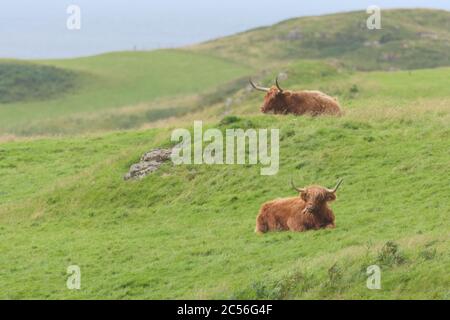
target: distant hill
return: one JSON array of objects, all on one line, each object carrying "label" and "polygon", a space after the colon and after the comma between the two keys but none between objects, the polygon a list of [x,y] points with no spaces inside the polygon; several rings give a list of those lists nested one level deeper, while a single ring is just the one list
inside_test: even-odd
[{"label": "distant hill", "polygon": [[[198,94],[248,74],[252,70],[238,63],[232,63],[223,59],[182,50],[160,50],[148,52],[118,52],[89,57],[72,59],[24,61],[0,59],[0,134],[9,133],[22,135],[45,134],[51,133],[55,134],[80,132],[105,126],[110,129],[137,127],[143,121],[149,121],[174,115],[189,108],[186,96]],[[160,99],[183,98],[181,101],[148,105]],[[138,107],[137,111],[128,109]]]},{"label": "distant hill", "polygon": [[450,12],[424,9],[406,10],[382,10],[382,30],[368,30],[366,26],[367,15],[364,11],[292,19],[267,27],[260,28],[186,48],[162,50],[147,52],[118,52],[83,58],[37,61],[0,60],[0,135],[10,134],[22,136],[83,133],[95,131],[139,128],[168,118],[177,118],[200,109],[207,110],[218,105],[217,113],[221,116],[230,112],[231,108],[238,108],[241,113],[252,113],[258,110],[260,96],[246,91],[248,76],[252,75],[264,85],[270,85],[278,72],[286,72],[289,78],[282,82],[287,88],[300,89],[308,85],[313,88],[322,90],[339,98],[344,102],[350,90],[358,81],[344,86],[333,82],[333,77],[341,72],[374,70],[419,69],[450,66]]},{"label": "distant hill", "polygon": [[49,66],[44,66],[27,63],[10,62],[0,63],[0,103],[5,103],[20,102],[38,100],[47,100],[74,90],[80,77],[77,73]]},{"label": "distant hill", "polygon": [[369,16],[365,11],[343,13],[312,17],[305,17],[288,20],[272,26],[257,29],[212,41],[191,47],[192,50],[238,61],[245,61],[252,65],[257,66],[301,59],[337,59],[356,69],[366,70],[414,69],[450,66],[450,12],[441,10],[421,9],[382,10],[382,30],[369,30],[366,25],[366,21]]}]

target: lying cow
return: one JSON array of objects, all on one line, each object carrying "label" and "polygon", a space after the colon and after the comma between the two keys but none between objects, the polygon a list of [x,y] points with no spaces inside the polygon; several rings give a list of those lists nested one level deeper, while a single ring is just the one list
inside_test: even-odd
[{"label": "lying cow", "polygon": [[266,93],[261,111],[265,113],[273,112],[275,114],[291,114],[302,115],[306,114],[314,116],[323,114],[334,115],[339,115],[343,113],[337,100],[319,91],[300,91],[296,92],[284,90],[280,87],[277,77],[276,82],[276,86],[272,86],[271,88],[260,87],[253,83],[250,78],[250,83],[254,89],[261,91]]},{"label": "lying cow", "polygon": [[262,205],[256,220],[256,233],[264,233],[270,231],[283,231],[287,230],[300,232],[312,229],[315,230],[323,228],[335,228],[335,217],[332,211],[326,204],[336,199],[336,192],[342,182],[342,178],[333,189],[329,189],[318,186],[312,186],[300,189],[295,186],[291,179],[292,187],[299,193],[298,197],[273,200]]}]

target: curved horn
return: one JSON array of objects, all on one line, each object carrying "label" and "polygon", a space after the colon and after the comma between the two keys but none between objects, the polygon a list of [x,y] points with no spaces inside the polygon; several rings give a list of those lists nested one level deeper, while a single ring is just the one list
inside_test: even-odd
[{"label": "curved horn", "polygon": [[343,179],[340,179],[336,185],[333,189],[328,189],[329,192],[334,193],[335,193],[343,181]]},{"label": "curved horn", "polygon": [[276,85],[279,91],[282,92],[283,92],[283,90],[280,86],[278,80],[278,75],[276,78]]},{"label": "curved horn", "polygon": [[300,193],[300,192],[304,192],[306,190],[303,188],[297,188],[294,183],[293,180],[292,176],[291,179],[291,185],[293,188],[295,190]]},{"label": "curved horn", "polygon": [[249,81],[252,87],[257,90],[265,92],[269,92],[270,90],[269,88],[261,87],[254,84],[251,78],[250,77]]}]

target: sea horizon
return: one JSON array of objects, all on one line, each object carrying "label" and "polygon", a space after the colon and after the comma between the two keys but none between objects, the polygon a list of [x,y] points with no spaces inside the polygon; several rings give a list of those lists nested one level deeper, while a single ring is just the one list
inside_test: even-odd
[{"label": "sea horizon", "polygon": [[[144,3],[132,0],[126,4],[121,0],[100,1],[93,3],[85,0],[53,2],[46,0],[36,4],[30,0],[20,0],[11,4],[1,4],[0,9],[0,58],[7,59],[39,60],[81,58],[114,52],[131,51],[149,51],[180,48],[205,42],[258,28],[272,25],[290,19],[303,17],[324,15],[345,12],[366,10],[371,1],[350,1],[345,4],[322,4],[327,1],[318,0],[315,4],[292,0],[281,0],[277,2],[279,10],[269,10],[272,2],[263,0],[257,4],[252,1],[244,3],[235,0],[225,3],[210,3],[204,0],[193,0],[187,5],[173,0],[163,4],[153,3]],[[394,3],[382,0],[378,1],[380,8],[390,9],[397,8],[422,8],[450,10],[450,4],[439,3],[439,1],[398,1]],[[68,30],[66,21],[70,16],[66,8],[74,4],[80,8],[81,25],[79,30]]]}]

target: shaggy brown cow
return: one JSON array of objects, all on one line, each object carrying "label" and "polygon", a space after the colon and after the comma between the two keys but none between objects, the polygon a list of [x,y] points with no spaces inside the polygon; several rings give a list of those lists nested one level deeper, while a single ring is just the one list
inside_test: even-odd
[{"label": "shaggy brown cow", "polygon": [[267,93],[264,100],[261,110],[264,113],[272,112],[275,114],[287,114],[289,113],[299,115],[308,114],[314,116],[323,114],[334,115],[338,115],[342,114],[341,108],[337,100],[319,91],[302,91],[296,92],[283,90],[280,86],[277,77],[276,81],[276,85],[269,88],[261,87],[254,84],[251,79],[249,81],[253,88]]},{"label": "shaggy brown cow", "polygon": [[264,233],[270,231],[280,231],[287,230],[300,232],[312,229],[316,230],[322,228],[335,228],[335,217],[332,211],[327,205],[327,203],[336,199],[336,192],[343,180],[341,179],[333,189],[329,189],[318,186],[312,186],[300,189],[295,186],[291,179],[292,187],[301,194],[299,197],[295,197],[275,200],[263,204],[256,219],[256,233]]}]

